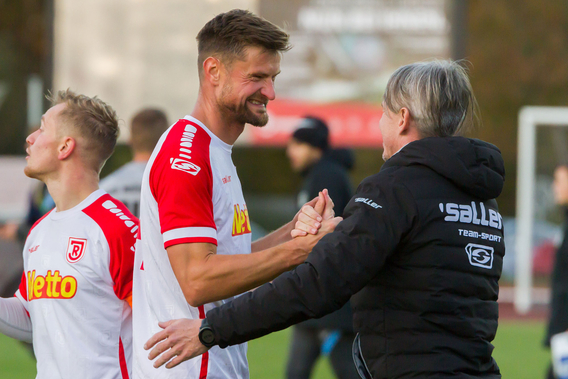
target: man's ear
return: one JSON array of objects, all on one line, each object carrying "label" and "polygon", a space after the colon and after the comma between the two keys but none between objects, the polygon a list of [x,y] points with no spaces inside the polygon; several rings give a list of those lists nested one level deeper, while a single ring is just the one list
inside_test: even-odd
[{"label": "man's ear", "polygon": [[399,134],[403,135],[408,133],[411,126],[412,118],[409,109],[405,107],[402,107],[399,112],[399,120],[398,124]]},{"label": "man's ear", "polygon": [[203,61],[203,72],[205,80],[209,81],[214,85],[218,85],[220,81],[221,71],[221,62],[217,58],[213,57],[209,57]]},{"label": "man's ear", "polygon": [[58,159],[60,160],[64,160],[66,159],[72,154],[76,147],[76,140],[71,137],[67,136],[63,138],[63,140],[58,147]]}]

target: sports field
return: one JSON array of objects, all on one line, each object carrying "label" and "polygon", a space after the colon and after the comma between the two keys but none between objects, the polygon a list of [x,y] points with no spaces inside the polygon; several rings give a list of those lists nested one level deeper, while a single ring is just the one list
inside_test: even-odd
[{"label": "sports field", "polygon": [[[507,321],[500,322],[497,338],[494,343],[495,349],[494,356],[501,368],[504,379],[536,379],[543,378],[545,370],[548,364],[548,352],[541,347],[541,342],[544,331],[544,323],[536,321]],[[282,331],[249,343],[249,359],[251,370],[251,378],[274,379],[283,378],[284,364],[287,351],[289,331]],[[0,335],[0,379],[31,379],[35,377],[35,367],[34,362],[29,355],[19,343],[8,338]],[[320,360],[313,379],[321,379],[334,378],[327,360]]]}]

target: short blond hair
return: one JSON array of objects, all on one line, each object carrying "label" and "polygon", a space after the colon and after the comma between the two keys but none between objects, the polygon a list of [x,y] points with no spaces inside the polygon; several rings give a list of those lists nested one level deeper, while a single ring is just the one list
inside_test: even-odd
[{"label": "short blond hair", "polygon": [[83,147],[96,166],[96,170],[100,170],[106,161],[113,153],[119,133],[118,117],[114,109],[97,97],[90,97],[81,94],[77,94],[69,89],[57,92],[56,96],[49,94],[48,99],[51,100],[53,106],[60,104],[66,104],[66,108],[61,112],[60,116],[83,137],[86,143]]}]

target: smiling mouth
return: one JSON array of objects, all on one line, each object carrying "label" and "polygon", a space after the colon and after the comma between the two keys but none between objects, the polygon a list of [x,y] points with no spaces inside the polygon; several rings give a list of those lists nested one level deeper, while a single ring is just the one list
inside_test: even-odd
[{"label": "smiling mouth", "polygon": [[264,106],[262,107],[266,108],[267,102],[258,100],[250,99],[249,102],[254,105],[257,106]]}]

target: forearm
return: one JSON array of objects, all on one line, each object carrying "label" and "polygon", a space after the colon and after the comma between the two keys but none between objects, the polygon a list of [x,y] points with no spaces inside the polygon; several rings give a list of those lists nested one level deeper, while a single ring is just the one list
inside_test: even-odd
[{"label": "forearm", "polygon": [[239,344],[288,327],[305,320],[322,316],[338,309],[349,300],[351,293],[347,292],[342,296],[336,293],[332,303],[328,300],[324,288],[318,285],[318,273],[311,264],[302,264],[294,271],[281,275],[272,282],[265,285],[207,313],[207,318],[216,336],[216,343],[223,348],[229,345]]},{"label": "forearm", "polygon": [[0,298],[0,332],[10,337],[27,342],[32,342],[32,323],[22,303],[15,297],[13,298]]},{"label": "forearm", "polygon": [[292,239],[290,234],[294,227],[293,221],[291,221],[274,231],[252,243],[251,250],[253,253],[265,250],[276,246],[286,242]]},{"label": "forearm", "polygon": [[225,255],[211,254],[201,261],[190,263],[187,275],[183,278],[178,278],[187,300],[192,306],[196,306],[232,297],[257,287],[273,279],[282,273],[291,269],[301,262],[299,257],[305,254],[299,250],[293,240],[289,242],[252,254]]}]

